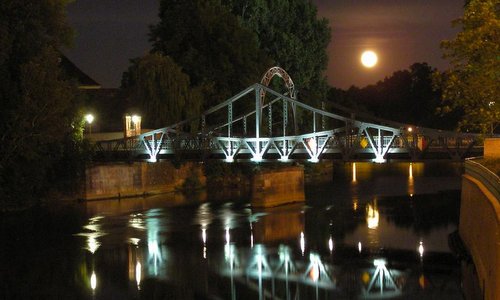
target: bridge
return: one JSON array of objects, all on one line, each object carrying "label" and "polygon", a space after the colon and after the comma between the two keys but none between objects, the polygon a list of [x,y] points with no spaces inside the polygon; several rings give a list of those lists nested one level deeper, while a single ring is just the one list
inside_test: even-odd
[{"label": "bridge", "polygon": [[[435,158],[459,160],[465,157],[482,153],[482,143],[479,134],[462,133],[425,128],[376,118],[370,115],[355,113],[343,107],[336,105],[335,112],[325,110],[324,101],[320,109],[297,101],[297,92],[290,76],[282,68],[274,67],[267,71],[260,83],[253,84],[232,97],[205,111],[198,116],[166,127],[150,131],[133,137],[96,142],[97,155],[104,158],[117,157],[131,159],[146,159],[151,162],[156,162],[159,158],[178,157],[187,157],[201,159],[214,158],[232,162],[236,160],[267,161],[277,161],[306,160],[317,163],[320,159],[342,159],[346,161],[357,159],[369,159],[375,162],[384,162],[388,159],[401,159],[420,160],[430,158]],[[284,80],[287,91],[281,94],[267,86],[275,75]]]}]

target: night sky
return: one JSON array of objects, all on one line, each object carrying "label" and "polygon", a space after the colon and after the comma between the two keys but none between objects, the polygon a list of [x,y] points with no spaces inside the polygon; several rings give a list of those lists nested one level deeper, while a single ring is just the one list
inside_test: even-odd
[{"label": "night sky", "polygon": [[[441,40],[453,38],[458,30],[451,27],[451,21],[463,15],[463,0],[458,0],[355,0],[314,0],[320,16],[329,19],[332,32],[331,42],[328,49],[329,59],[327,74],[330,85],[345,89],[352,85],[362,87],[376,82],[398,70],[405,69],[415,62],[426,62],[442,71],[449,65],[442,59],[439,44]],[[104,87],[119,87],[122,72],[129,66],[129,59],[145,54],[151,48],[148,39],[149,25],[158,22],[158,0],[77,0],[68,5],[69,20],[76,32],[76,37],[72,48],[64,51],[75,64]],[[368,48],[377,52],[379,56],[379,64],[373,69],[363,68],[358,61],[362,51]]]}]

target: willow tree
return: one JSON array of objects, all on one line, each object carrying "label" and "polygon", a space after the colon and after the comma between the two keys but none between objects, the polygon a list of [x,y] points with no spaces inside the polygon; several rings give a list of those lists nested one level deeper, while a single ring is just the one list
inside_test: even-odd
[{"label": "willow tree", "polygon": [[449,111],[455,108],[461,108],[465,114],[459,125],[462,130],[478,130],[484,133],[494,133],[500,122],[500,61],[499,57],[500,49],[500,6],[496,0],[469,0],[465,7],[464,16],[454,22],[454,26],[461,26],[461,30],[454,39],[443,41],[444,57],[450,60],[451,69],[443,74],[440,78],[443,89],[443,98],[448,105],[444,108]]},{"label": "willow tree", "polygon": [[157,128],[168,126],[178,122],[198,115],[201,109],[201,96],[198,88],[191,88],[189,76],[182,71],[181,67],[176,64],[170,57],[157,53],[152,53],[138,59],[132,60],[132,64],[124,75],[122,82],[122,87],[128,89],[130,93],[132,103],[140,109],[144,117],[145,125]]},{"label": "willow tree", "polygon": [[67,22],[65,7],[67,0],[2,0],[0,4],[0,101],[2,105],[0,116],[0,208],[17,208],[31,205],[39,199],[62,178],[72,177],[77,171],[74,164],[79,159],[78,154],[81,135],[81,116],[78,112],[79,107],[76,86],[66,79],[59,65],[60,54],[58,50],[69,44],[72,37],[72,31]]}]

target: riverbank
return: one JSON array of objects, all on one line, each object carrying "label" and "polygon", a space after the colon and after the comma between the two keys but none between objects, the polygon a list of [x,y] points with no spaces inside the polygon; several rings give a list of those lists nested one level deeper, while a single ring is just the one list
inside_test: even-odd
[{"label": "riverbank", "polygon": [[459,232],[460,236],[471,255],[474,265],[472,272],[472,276],[477,276],[479,286],[479,290],[475,288],[465,289],[466,299],[473,299],[476,297],[483,297],[483,299],[500,299],[500,196],[500,178],[487,168],[481,163],[487,162],[489,166],[496,165],[496,159],[488,158],[488,159],[466,161],[465,166],[466,171],[462,180],[462,187]]}]

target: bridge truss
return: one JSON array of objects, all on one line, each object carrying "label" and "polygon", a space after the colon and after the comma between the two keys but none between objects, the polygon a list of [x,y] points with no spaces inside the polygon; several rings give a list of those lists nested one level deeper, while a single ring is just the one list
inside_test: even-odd
[{"label": "bridge truss", "polygon": [[[221,158],[228,162],[238,159],[249,159],[256,162],[264,160],[278,160],[284,162],[294,159],[306,159],[312,162],[316,162],[323,158],[331,157],[345,160],[360,159],[370,159],[376,162],[383,162],[390,158],[399,158],[417,160],[432,157],[460,160],[474,151],[482,151],[480,136],[475,134],[452,132],[419,127],[343,112],[335,113],[313,107],[294,99],[295,95],[281,94],[262,84],[256,83],[216,106],[202,113],[199,117],[177,123],[167,127],[154,130],[129,138],[96,142],[96,152],[104,157],[114,154],[126,154],[130,159],[144,157],[153,163],[160,157],[189,154],[204,158],[210,157]],[[265,103],[264,95],[273,98]]]}]

